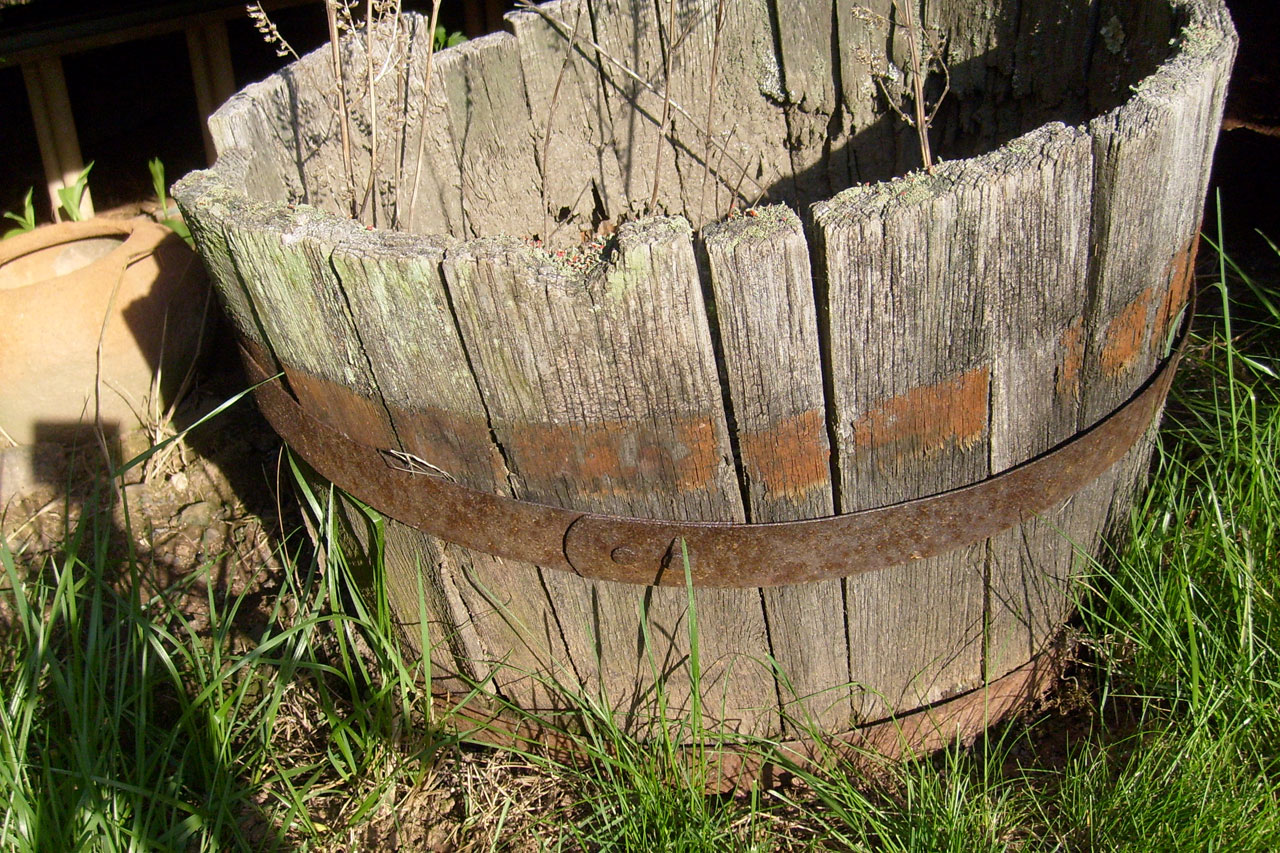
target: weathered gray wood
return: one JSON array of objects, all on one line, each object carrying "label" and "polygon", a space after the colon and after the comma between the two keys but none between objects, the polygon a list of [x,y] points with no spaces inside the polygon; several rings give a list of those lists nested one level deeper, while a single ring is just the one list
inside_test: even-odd
[{"label": "weathered gray wood", "polygon": [[534,145],[534,127],[525,93],[519,48],[514,37],[507,33],[497,33],[464,43],[436,56],[437,83],[445,94],[455,155],[460,168],[462,211],[467,236],[487,236],[514,232],[528,234],[541,222],[541,204]]},{"label": "weathered gray wood", "polygon": [[903,136],[899,121],[883,103],[881,87],[876,81],[876,75],[886,72],[891,50],[890,29],[892,18],[892,0],[836,0],[836,25],[840,46],[840,74],[842,105],[849,118],[849,149],[846,155],[848,177],[846,185],[883,179],[898,173],[897,163],[901,157],[899,142]]},{"label": "weathered gray wood", "polygon": [[[717,37],[717,0],[674,0],[675,20],[672,28],[671,4],[624,0],[593,0],[591,5],[599,44],[613,61],[602,61],[602,76],[613,119],[615,146],[633,212],[646,212],[653,193],[655,170],[658,174],[657,212],[682,213],[698,223],[725,215],[733,204],[740,208],[788,179],[789,165],[785,147],[787,132],[784,115],[764,98],[775,95],[776,62],[768,29],[768,12],[763,0],[725,3]],[[672,108],[666,107],[666,57],[670,53]],[[616,62],[638,75],[648,86],[633,80]],[[669,132],[661,133],[665,113]],[[707,136],[709,99],[711,137]]]},{"label": "weathered gray wood", "polygon": [[1156,3],[1130,3],[1123,0],[1099,0],[1095,8],[1094,25],[1088,44],[1088,116],[1100,115],[1125,102],[1129,97],[1131,87],[1152,74],[1171,52],[1170,43],[1178,37],[1181,28],[1188,20],[1192,6],[1208,9],[1206,4],[1178,0]]},{"label": "weathered gray wood", "polygon": [[[795,2],[772,1],[775,15],[777,43],[785,101],[793,185],[797,198],[806,202],[827,197],[849,185],[851,181],[848,169],[848,126],[843,122],[844,112],[837,109],[837,66],[833,66],[833,34],[836,0],[802,0]],[[839,155],[832,159],[833,149]]]},{"label": "weathered gray wood", "polygon": [[247,158],[233,170],[243,177],[246,190],[251,197],[299,200],[303,197],[302,178],[290,145],[285,144],[281,134],[286,126],[287,111],[279,107],[288,100],[283,78],[273,75],[235,95],[208,119],[212,138],[220,141],[219,156],[255,151],[259,155]]},{"label": "weathered gray wood", "polygon": [[424,42],[428,38],[427,25],[420,22],[415,32],[414,54],[421,59],[409,67],[408,78],[409,103],[397,221],[402,229],[413,233],[467,235],[463,216],[461,167],[452,134],[447,93],[434,57],[428,67]]},{"label": "weathered gray wood", "polygon": [[554,231],[560,239],[545,244],[570,247],[581,242],[582,231],[592,231],[597,202],[603,206],[604,220],[627,208],[621,174],[612,142],[611,123],[597,68],[599,61],[590,45],[594,34],[586,0],[561,0],[543,5],[542,12],[511,12],[506,17],[518,41],[527,97],[531,109],[539,173],[545,197],[543,219],[538,235],[547,242]]},{"label": "weathered gray wood", "polygon": [[[822,517],[834,513],[830,458],[817,323],[808,251],[800,221],[791,210],[782,205],[760,208],[755,216],[746,216],[706,228],[704,238],[746,491],[748,517],[754,523]],[[785,719],[794,720],[802,733],[816,727],[833,732],[849,729],[851,710],[846,693],[849,678],[843,591],[840,580],[762,589],[771,650],[781,672],[779,695]]]},{"label": "weathered gray wood", "polygon": [[[1124,106],[1089,123],[1096,160],[1094,205],[1095,245],[1090,285],[1093,296],[1084,366],[1085,393],[1081,427],[1091,425],[1133,393],[1164,353],[1165,342],[1186,295],[1191,269],[1190,255],[1196,243],[1217,130],[1221,124],[1227,78],[1235,55],[1236,41],[1222,5],[1202,0],[1186,0],[1177,5],[1183,23],[1177,55],[1139,85]],[[1126,526],[1134,484],[1144,481],[1148,455],[1131,453],[1117,466],[1110,527]],[[1172,196],[1163,191],[1179,185],[1187,190]]]},{"label": "weathered gray wood", "polygon": [[[624,196],[632,213],[644,213],[648,208],[656,173],[658,177],[660,212],[679,212],[671,204],[680,197],[680,184],[673,147],[662,131],[664,99],[655,92],[665,92],[662,29],[653,0],[590,0],[591,12],[596,41],[609,58],[600,64],[600,75],[611,118],[614,146],[623,181]],[[639,77],[648,87],[627,75],[619,64]],[[660,3],[664,12],[670,7]]]},{"label": "weathered gray wood", "polygon": [[[378,378],[400,450],[413,456],[400,463],[427,476],[442,476],[483,491],[509,493],[506,467],[489,434],[486,412],[451,314],[440,270],[445,249],[455,241],[379,232],[354,252],[351,243],[339,243],[331,255],[331,264],[342,285],[373,373]],[[464,550],[393,522],[387,529],[401,547],[388,551],[388,558],[405,564],[387,567],[391,590],[409,614],[417,611],[417,574],[433,580],[427,588],[452,615],[463,668],[477,681],[491,674],[506,697],[530,707],[546,706],[546,689],[528,674],[571,669],[556,629],[546,632],[545,614],[555,612],[545,597],[537,567]]]},{"label": "weathered gray wood", "polygon": [[673,56],[672,96],[688,113],[674,116],[672,131],[684,215],[697,226],[723,217],[733,208],[742,209],[786,181],[791,161],[786,152],[787,124],[783,113],[762,97],[762,91],[772,91],[778,71],[765,0],[678,0],[677,31],[678,44]]},{"label": "weathered gray wood", "polygon": [[[1036,124],[1027,124],[1012,93],[1012,79],[1017,73],[1016,60],[1021,14],[1040,15],[1051,17],[1059,0],[959,0],[948,4],[927,3],[930,25],[937,28],[941,40],[946,46],[946,60],[950,89],[931,134],[931,140],[936,154],[947,159],[974,156],[1034,128]],[[1060,119],[1069,125],[1081,120],[1067,116],[1046,116],[1043,120]]]},{"label": "weathered gray wood", "polygon": [[[317,417],[422,469],[490,491],[584,510],[655,517],[766,521],[878,506],[967,484],[1021,462],[1106,415],[1150,375],[1187,294],[1193,241],[1234,38],[1217,0],[1182,0],[1173,13],[1130,4],[1077,2],[957,0],[917,7],[943,35],[954,90],[933,131],[937,150],[980,150],[1010,138],[1004,149],[889,183],[852,189],[815,206],[812,279],[797,217],[772,207],[705,229],[704,284],[715,293],[718,358],[687,223],[659,219],[627,224],[603,265],[586,273],[511,238],[461,242],[384,234],[342,219],[345,187],[328,54],[318,53],[231,103],[214,123],[221,155],[216,171],[186,179],[176,191],[239,332],[286,367],[290,388]],[[674,109],[669,142],[660,136],[664,100],[585,48],[564,69],[564,33],[524,12],[510,18],[516,32],[442,53],[430,96],[394,123],[398,73],[376,102],[381,132],[372,204],[378,217],[420,233],[532,235],[546,231],[544,206],[568,207],[579,234],[602,213],[570,193],[597,181],[610,217],[647,209],[661,147],[657,208],[710,218],[728,209],[724,162],[737,159],[776,194],[818,198],[851,179],[905,166],[918,145],[849,57],[860,50],[902,67],[907,51],[891,0],[826,0],[777,11],[777,40],[761,2],[729,3],[717,51],[713,0],[676,0],[674,27],[665,1],[591,0],[589,36],[662,93],[668,51]],[[831,729],[946,698],[1020,665],[1041,648],[1066,614],[1076,545],[1095,554],[1100,528],[1123,523],[1151,446],[1149,440],[1064,506],[990,541],[929,560],[811,587],[698,592],[705,709],[718,726],[769,735],[784,730],[778,712]],[[631,727],[642,728],[658,681],[677,714],[690,708],[688,610],[683,591],[595,583],[466,551],[387,522],[389,585],[404,622],[416,622],[421,569],[436,669],[470,680],[494,675],[498,693],[530,708],[557,704],[540,679],[605,694]],[[370,164],[367,94],[356,76],[349,91],[357,173]],[[539,150],[557,78],[564,84],[564,134],[553,131],[545,178],[562,182],[544,201]],[[717,52],[712,125],[728,151],[703,180],[711,54]],[[1160,62],[1170,48],[1178,54],[1152,77],[1098,84],[1099,67],[1119,78]],[[1125,100],[1131,102],[1075,131],[1092,106]],[[422,101],[423,68],[411,60],[406,87]],[[764,662],[771,653],[792,683],[777,687]],[[421,57],[425,30],[413,19],[411,56]],[[1172,49],[1165,32],[1175,19],[1188,25]],[[1064,122],[1023,133],[1055,115]],[[361,65],[361,45],[343,47]]]},{"label": "weathered gray wood", "polygon": [[1090,38],[1092,3],[1088,0],[1053,0],[1053,2],[1036,2],[1023,4],[1018,27],[1019,38],[1014,41],[1013,90],[1016,97],[1028,99],[1035,109],[1062,108],[1066,99],[1084,91],[1086,65],[1081,60]]},{"label": "weathered gray wood", "polygon": [[835,0],[801,0],[801,2],[777,2],[775,9],[778,45],[782,68],[782,81],[788,102],[810,113],[821,113],[829,116],[834,112],[836,103],[835,72],[832,63],[832,42]]},{"label": "weathered gray wood", "polygon": [[223,178],[216,177],[211,172],[198,172],[186,177],[182,183],[199,202],[198,207],[188,206],[185,200],[189,197],[180,192],[179,206],[222,304],[237,333],[270,352],[269,335],[256,315],[252,300],[237,272],[223,224],[245,201],[245,171],[248,167],[242,150],[224,150],[219,156]]},{"label": "weathered gray wood", "polygon": [[[584,510],[664,518],[743,519],[743,514],[688,225],[682,219],[653,219],[621,229],[617,257],[605,268],[585,277],[560,267],[548,257],[512,241],[474,241],[448,254],[445,267],[460,327],[519,497]],[[548,574],[545,581],[554,594],[565,640],[588,686],[607,695],[614,708],[641,715],[652,708],[653,666],[662,673],[670,707],[688,710],[690,644],[685,591],[585,581],[562,573]],[[697,592],[704,700],[707,712],[728,727],[757,731],[776,730],[776,698],[763,661],[768,644],[757,590],[707,590]],[[650,649],[645,651],[637,614],[647,608]],[[682,571],[678,556],[670,571]]]},{"label": "weathered gray wood", "polygon": [[[1235,42],[1227,25],[1209,12],[1211,3],[1187,3],[1196,14],[1183,33],[1183,50],[1156,75],[1142,82],[1125,106],[1090,123],[1089,131],[1094,140],[1096,171],[1093,218],[1095,261],[1091,269],[1092,313],[1084,363],[1085,406],[1083,427],[1092,424],[1130,396],[1149,374],[1165,343],[1155,333],[1163,301],[1160,294],[1171,284],[1198,230],[1216,128],[1220,125],[1227,73],[1234,58]],[[1187,187],[1185,192],[1169,195],[1169,187]]]},{"label": "weathered gray wood", "polygon": [[[829,343],[839,471],[838,508],[843,512],[886,505],[975,482],[987,476],[988,412],[991,342],[982,322],[987,282],[971,248],[984,238],[980,175],[950,163],[934,176],[920,174],[887,184],[849,190],[813,208],[829,314]],[[845,580],[851,679],[865,691],[854,697],[856,711],[866,720],[938,700],[981,684],[985,547],[980,545]]]},{"label": "weathered gray wood", "polygon": [[[987,280],[986,319],[993,345],[991,393],[991,471],[994,475],[1045,452],[1077,432],[1080,406],[1080,377],[1087,296],[1092,180],[1092,147],[1088,134],[1059,125],[1048,125],[1007,145],[998,157],[983,158],[991,167],[981,206],[989,218],[982,239],[973,249]],[[989,540],[987,634],[984,669],[989,680],[1003,676],[1043,650],[1069,616],[1076,545],[1092,554],[1106,516],[1109,477],[1056,509]]]},{"label": "weathered gray wood", "polygon": [[[319,418],[348,435],[360,435],[378,446],[395,447],[395,438],[341,288],[328,262],[329,247],[319,237],[334,228],[334,221],[312,207],[300,206],[293,210],[257,204],[232,208],[223,223],[225,239],[237,273],[277,357],[286,368],[288,383],[301,403],[313,408]],[[361,403],[341,406],[332,393],[333,385],[353,390]]]}]

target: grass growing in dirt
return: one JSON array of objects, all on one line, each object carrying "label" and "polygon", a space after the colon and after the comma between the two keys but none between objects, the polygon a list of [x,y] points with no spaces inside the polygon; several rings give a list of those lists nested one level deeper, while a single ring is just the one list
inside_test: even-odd
[{"label": "grass growing in dirt", "polygon": [[[1000,850],[1280,850],[1280,604],[1280,473],[1280,286],[1246,277],[1223,259],[1215,280],[1202,282],[1201,317],[1170,403],[1151,483],[1131,518],[1131,542],[1082,580],[1077,624],[1079,659],[1054,701],[1035,718],[1002,726],[974,745],[896,766],[834,764],[820,772],[798,768],[787,785],[730,796],[705,796],[706,777],[674,745],[692,741],[694,753],[715,746],[696,715],[658,727],[656,740],[637,742],[589,695],[564,697],[583,711],[578,743],[589,761],[562,761],[535,748],[504,752],[468,746],[428,711],[430,671],[400,654],[382,595],[362,603],[333,531],[328,494],[300,489],[321,543],[312,549],[300,533],[283,536],[278,556],[290,566],[261,626],[243,630],[243,595],[210,592],[208,629],[197,627],[169,590],[149,594],[141,561],[115,548],[105,514],[85,510],[54,557],[38,560],[0,548],[0,800],[11,804],[0,819],[0,850],[498,849],[991,851]],[[1233,315],[1233,294],[1249,305],[1249,320]],[[198,584],[201,566],[181,583]]]}]

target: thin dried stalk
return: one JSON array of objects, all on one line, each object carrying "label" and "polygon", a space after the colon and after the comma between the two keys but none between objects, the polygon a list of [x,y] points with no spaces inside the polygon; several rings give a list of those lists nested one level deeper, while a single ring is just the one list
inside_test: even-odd
[{"label": "thin dried stalk", "polygon": [[259,3],[251,3],[246,5],[246,13],[253,23],[254,27],[262,37],[265,43],[274,47],[277,57],[286,58],[291,56],[296,60],[299,56],[292,46],[285,39],[276,26]]},{"label": "thin dried stalk", "polygon": [[339,105],[339,116],[344,167],[350,203],[350,213],[353,218],[357,218],[357,207],[354,172],[352,158],[350,132],[345,84],[343,77],[343,64],[341,60],[340,39],[337,17],[336,0],[325,0],[326,15],[328,24],[332,64],[338,91]]},{"label": "thin dried stalk", "polygon": [[[400,120],[396,122],[396,136],[392,155],[396,157],[395,167],[392,171],[391,206],[391,228],[396,229],[399,225],[399,196],[403,175],[404,147],[409,117],[407,61],[395,62],[396,79],[395,88],[397,100],[397,110]],[[402,0],[396,0],[394,11],[394,42],[398,53],[407,59],[408,53],[402,21]]]},{"label": "thin dried stalk", "polygon": [[914,8],[915,0],[908,0],[900,6],[895,0],[895,4],[903,13],[910,56],[916,132],[918,137],[924,167],[927,173],[933,174],[933,162],[928,135],[931,118],[928,114],[924,98],[924,84],[925,68],[921,58],[920,47],[916,31]]},{"label": "thin dried stalk", "polygon": [[[670,41],[663,52],[664,83],[664,100],[662,117],[655,152],[653,185],[648,207],[649,212],[653,213],[656,209],[660,186],[662,154],[667,143],[670,125],[672,101],[671,97],[672,59],[675,49],[674,41]],[[666,33],[669,37],[675,31],[676,0],[668,0],[668,21]]]},{"label": "thin dried stalk", "polygon": [[427,54],[425,66],[425,75],[422,99],[423,107],[419,130],[419,137],[415,161],[414,180],[408,206],[409,216],[413,214],[420,181],[421,169],[425,146],[427,114],[433,74],[433,64],[436,30],[441,0],[433,0],[429,25]]},{"label": "thin dried stalk", "polygon": [[911,91],[915,98],[915,133],[920,139],[920,158],[924,158],[924,171],[933,174],[933,152],[929,150],[929,121],[924,106],[924,65],[920,59],[920,43],[915,34],[915,0],[907,0],[900,8],[905,10],[902,15],[906,20],[906,45],[911,52]]},{"label": "thin dried stalk", "polygon": [[366,31],[366,68],[368,92],[370,135],[370,161],[368,182],[362,201],[362,206],[372,199],[372,207],[370,213],[370,224],[376,227],[379,201],[377,188],[378,132],[376,85],[374,62],[374,0],[367,0],[365,25]]}]

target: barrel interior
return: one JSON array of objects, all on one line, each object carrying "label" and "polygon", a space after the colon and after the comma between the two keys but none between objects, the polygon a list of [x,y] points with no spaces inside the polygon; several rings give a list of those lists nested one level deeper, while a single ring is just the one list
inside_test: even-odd
[{"label": "barrel interior", "polygon": [[[362,39],[349,39],[344,48],[344,83],[360,219],[380,227],[460,238],[509,235],[572,248],[643,214],[682,215],[696,228],[757,204],[784,203],[800,213],[849,186],[887,180],[922,167],[922,153],[914,122],[914,69],[919,67],[933,159],[960,160],[987,152],[1050,121],[1077,126],[1120,105],[1170,54],[1188,15],[1171,3],[1098,0],[934,0],[917,5],[894,0],[792,4],[754,2],[725,4],[680,0],[668,4],[561,0],[509,16],[510,30],[436,55],[426,98],[427,35],[424,21],[409,17],[374,41],[372,64]],[[350,215],[332,60],[327,46],[304,58],[255,95],[275,143],[245,188],[251,199],[313,204],[338,215]],[[368,97],[371,64],[375,97]]]}]

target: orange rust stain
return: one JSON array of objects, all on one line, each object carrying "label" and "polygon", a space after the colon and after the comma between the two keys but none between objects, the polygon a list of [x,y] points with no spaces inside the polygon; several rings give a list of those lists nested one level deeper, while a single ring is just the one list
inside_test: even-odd
[{"label": "orange rust stain", "polygon": [[767,494],[790,498],[800,498],[815,488],[828,486],[830,482],[829,454],[824,411],[811,410],[783,419],[766,430],[740,433],[740,447],[743,464],[750,479],[761,484]]},{"label": "orange rust stain", "polygon": [[720,462],[719,439],[714,423],[707,418],[670,422],[660,428],[619,421],[590,424],[517,424],[501,431],[510,458],[526,483],[568,483],[581,494],[614,495],[659,489],[686,492],[708,488]]},{"label": "orange rust stain", "polygon": [[290,385],[302,406],[310,415],[359,442],[377,447],[395,447],[395,438],[384,408],[380,402],[356,394],[353,390],[287,365],[284,369]]},{"label": "orange rust stain", "polygon": [[1145,289],[1113,318],[1107,326],[1100,358],[1102,371],[1108,376],[1115,377],[1132,368],[1138,357],[1146,340],[1147,322],[1150,305],[1154,295],[1151,287]]},{"label": "orange rust stain", "polygon": [[859,449],[874,449],[896,446],[900,455],[911,453],[930,453],[950,444],[963,448],[971,446],[981,438],[988,426],[989,366],[967,371],[939,384],[914,389],[900,396],[886,401],[853,423],[854,446]]},{"label": "orange rust stain", "polygon": [[1059,351],[1061,355],[1056,371],[1055,388],[1059,397],[1078,397],[1080,389],[1080,378],[1084,357],[1083,319],[1077,319],[1059,336]]},{"label": "orange rust stain", "polygon": [[1153,328],[1152,347],[1157,353],[1161,352],[1174,323],[1188,298],[1194,274],[1195,261],[1199,246],[1199,231],[1197,230],[1181,251],[1177,252],[1170,261],[1167,277],[1168,286]]}]

